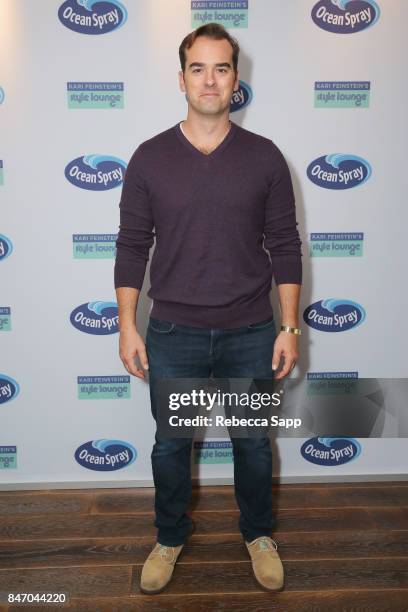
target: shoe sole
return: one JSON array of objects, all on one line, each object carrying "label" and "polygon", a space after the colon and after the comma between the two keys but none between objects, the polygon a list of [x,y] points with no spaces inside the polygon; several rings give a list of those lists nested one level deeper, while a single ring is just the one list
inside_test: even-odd
[{"label": "shoe sole", "polygon": [[[158,594],[164,591],[173,578],[174,570],[170,577],[168,581],[159,589],[153,590],[148,590],[144,589],[141,585],[139,585],[140,591],[145,594],[150,595]],[[185,545],[184,545],[179,554],[176,561],[175,566],[182,556],[185,550]]]}]

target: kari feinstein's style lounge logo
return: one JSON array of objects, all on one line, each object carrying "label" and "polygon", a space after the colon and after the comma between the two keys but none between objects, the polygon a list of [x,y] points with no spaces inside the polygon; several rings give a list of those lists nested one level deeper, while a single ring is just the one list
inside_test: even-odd
[{"label": "kari feinstein's style lounge logo", "polygon": [[13,247],[12,243],[10,239],[4,235],[0,234],[0,261],[6,258],[12,253]]},{"label": "kari feinstein's style lounge logo", "polygon": [[311,162],[307,169],[307,176],[313,183],[320,187],[328,189],[341,190],[350,189],[360,185],[367,181],[372,174],[372,170],[370,164],[362,158],[354,155],[348,154],[335,153],[320,157]]},{"label": "kari feinstein's style lounge logo", "polygon": [[0,405],[5,403],[13,399],[18,395],[20,388],[18,383],[12,378],[4,374],[0,373]]},{"label": "kari feinstein's style lounge logo", "polygon": [[130,399],[130,376],[126,375],[114,375],[110,376],[77,376],[78,399]]},{"label": "kari feinstein's style lounge logo", "polygon": [[347,463],[357,458],[361,453],[361,445],[356,439],[344,437],[315,437],[304,442],[301,448],[301,453],[304,459],[317,465],[328,466],[335,466]]},{"label": "kari feinstein's style lounge logo", "polygon": [[238,111],[244,108],[250,104],[253,96],[252,91],[249,85],[243,81],[239,80],[239,87],[237,91],[234,91],[231,100],[230,108],[230,112]]},{"label": "kari feinstein's style lounge logo", "polygon": [[380,15],[380,10],[378,4],[373,0],[321,0],[313,6],[311,14],[312,19],[317,26],[331,33],[346,34],[359,32],[368,28],[375,24],[378,20]]},{"label": "kari feinstein's style lounge logo", "polygon": [[75,452],[75,460],[82,466],[88,469],[98,471],[115,471],[124,468],[134,462],[137,456],[137,452],[135,448],[127,442],[111,439],[98,439],[100,440],[89,441],[81,445]]},{"label": "kari feinstein's style lounge logo", "polygon": [[73,234],[73,257],[77,259],[99,259],[114,258],[116,253],[116,246],[117,234]]},{"label": "kari feinstein's style lounge logo", "polygon": [[118,322],[118,309],[117,302],[93,301],[91,302],[82,304],[74,309],[71,313],[70,318],[71,324],[77,329],[85,333],[96,335],[106,335],[115,333],[119,331]]},{"label": "kari feinstein's style lounge logo", "polygon": [[122,109],[124,106],[124,82],[67,82],[67,94],[68,108],[73,109]]},{"label": "kari feinstein's style lounge logo", "polygon": [[303,314],[304,321],[311,327],[317,330],[327,332],[341,332],[349,330],[361,324],[365,319],[366,313],[363,307],[354,301],[338,299],[326,299],[312,304],[306,308]]},{"label": "kari feinstein's style lounge logo", "polygon": [[5,331],[11,331],[11,308],[8,306],[0,306],[0,332]]},{"label": "kari feinstein's style lounge logo", "polygon": [[215,441],[194,441],[194,463],[199,464],[203,463],[208,464],[233,463],[233,453],[231,441],[226,441],[219,440]]},{"label": "kari feinstein's style lounge logo", "polygon": [[363,257],[363,249],[364,233],[360,232],[342,232],[336,233],[310,233],[310,249],[309,251],[310,257]]},{"label": "kari feinstein's style lounge logo", "polygon": [[368,108],[370,99],[371,81],[316,81],[314,87],[314,106],[317,108]]},{"label": "kari feinstein's style lounge logo", "polygon": [[248,28],[248,0],[191,0],[191,24],[194,29],[207,23],[219,23],[226,28]]},{"label": "kari feinstein's style lounge logo", "polygon": [[70,183],[77,187],[88,190],[101,191],[108,190],[120,186],[123,182],[126,165],[124,161],[116,157],[105,155],[92,154],[77,158],[71,161],[65,168],[65,176]]},{"label": "kari feinstein's style lounge logo", "polygon": [[17,448],[15,445],[11,445],[7,446],[3,445],[0,448],[0,469],[17,469]]},{"label": "kari feinstein's style lounge logo", "polygon": [[94,35],[106,34],[123,26],[127,19],[127,11],[124,5],[116,0],[68,0],[60,6],[58,13],[58,18],[63,25],[72,31],[83,34]]}]

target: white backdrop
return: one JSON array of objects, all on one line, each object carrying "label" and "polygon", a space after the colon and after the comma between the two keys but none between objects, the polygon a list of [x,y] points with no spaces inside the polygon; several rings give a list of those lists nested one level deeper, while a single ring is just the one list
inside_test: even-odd
[{"label": "white backdrop", "polygon": [[[118,0],[103,3],[90,0],[2,0],[0,7],[0,119],[1,123],[0,174],[1,215],[0,234],[0,479],[2,488],[20,488],[152,484],[150,455],[154,432],[147,383],[127,376],[118,355],[118,334],[83,333],[70,322],[71,313],[80,307],[100,322],[99,312],[87,310],[87,303],[101,301],[106,313],[115,316],[113,279],[114,243],[119,222],[120,181],[108,180],[108,189],[84,189],[67,180],[64,169],[75,159],[94,154],[117,159],[95,161],[105,172],[125,165],[138,144],[186,117],[186,101],[177,84],[178,47],[183,37],[207,14],[230,25],[241,46],[240,77],[252,89],[252,99],[230,117],[238,124],[272,139],[284,153],[292,173],[303,245],[304,284],[301,309],[330,298],[357,303],[367,315],[361,324],[343,332],[320,331],[304,323],[297,375],[334,376],[336,372],[352,372],[361,377],[407,377],[404,329],[407,295],[403,263],[407,219],[404,127],[407,90],[405,75],[407,4],[404,0],[383,1],[363,0],[255,0],[233,3],[237,8],[185,0]],[[314,465],[300,453],[304,438],[274,441],[274,474],[284,480],[403,478],[407,468],[406,440],[359,439],[360,455],[339,465]],[[362,158],[372,173],[369,179],[349,189],[334,189],[311,182],[306,170],[315,159],[336,153]],[[194,452],[194,473],[203,483],[232,481],[231,444],[208,440],[207,453]],[[89,442],[87,452],[106,456],[91,445],[96,440],[116,441],[116,451],[129,451],[117,470],[91,470],[75,458],[76,449]],[[144,334],[150,306],[147,273],[137,320]],[[360,92],[360,102],[348,101],[336,92]],[[353,29],[347,25],[347,16],[360,16]],[[314,255],[326,247],[327,257],[309,256],[312,242]],[[311,234],[342,234],[311,241]],[[317,26],[311,13],[327,16]],[[362,164],[346,160],[347,169]],[[315,91],[315,83],[332,83]],[[83,166],[96,175],[89,162]]]}]

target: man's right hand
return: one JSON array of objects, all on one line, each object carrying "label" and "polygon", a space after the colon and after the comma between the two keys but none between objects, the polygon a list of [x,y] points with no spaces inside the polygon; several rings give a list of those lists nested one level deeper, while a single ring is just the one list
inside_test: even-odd
[{"label": "man's right hand", "polygon": [[[142,338],[138,333],[136,328],[131,327],[120,331],[119,348],[119,355],[127,371],[138,378],[145,379],[145,374],[144,370],[148,370],[148,362],[145,344]],[[135,362],[135,357],[137,357],[143,369],[137,366]]]}]

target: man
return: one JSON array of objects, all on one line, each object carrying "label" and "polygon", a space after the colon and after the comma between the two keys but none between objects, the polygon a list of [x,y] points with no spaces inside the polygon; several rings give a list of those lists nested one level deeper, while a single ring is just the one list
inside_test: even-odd
[{"label": "man", "polygon": [[[122,191],[115,277],[120,327],[120,356],[128,372],[142,379],[149,368],[152,415],[157,420],[157,384],[161,378],[272,378],[280,365],[276,378],[287,376],[297,360],[298,308],[301,279],[300,241],[296,225],[293,189],[287,164],[279,150],[272,141],[243,129],[228,120],[232,93],[239,88],[238,43],[219,24],[208,24],[197,29],[184,39],[179,50],[181,65],[179,76],[180,88],[187,95],[188,111],[186,120],[140,145],[129,162]],[[141,579],[141,590],[146,593],[157,593],[163,590],[171,579],[175,563],[192,528],[192,521],[186,513],[191,494],[191,438],[165,439],[156,435],[151,458],[154,478],[157,543],[144,564]],[[233,438],[235,494],[240,511],[239,527],[249,552],[255,577],[263,588],[274,591],[283,589],[283,569],[274,540],[270,536],[274,523],[272,508],[272,458],[269,438]],[[151,288],[148,293],[153,300],[145,345],[135,325],[136,308],[154,235],[156,244],[151,266]],[[273,272],[278,287],[283,328],[277,336],[269,296]]]}]

